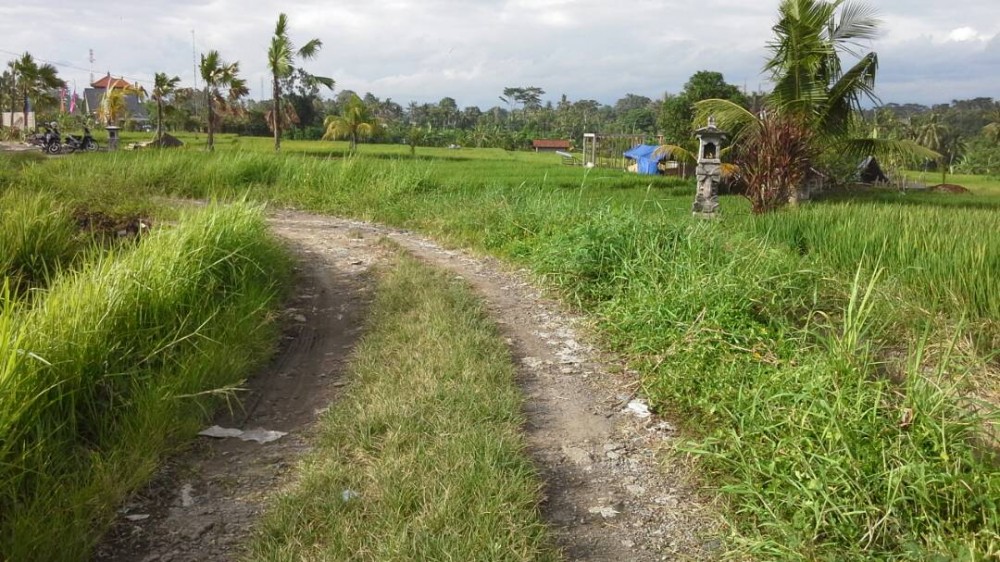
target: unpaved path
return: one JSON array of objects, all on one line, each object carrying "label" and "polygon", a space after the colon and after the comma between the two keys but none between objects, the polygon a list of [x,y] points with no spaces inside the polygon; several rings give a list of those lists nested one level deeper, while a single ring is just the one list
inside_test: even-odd
[{"label": "unpaved path", "polygon": [[[286,347],[275,364],[249,382],[252,393],[245,416],[218,420],[219,425],[287,431],[289,435],[268,445],[202,438],[194,449],[174,460],[131,506],[97,556],[97,560],[167,562],[235,559],[268,495],[289,481],[289,468],[307,448],[313,422],[321,409],[336,406],[337,389],[347,382],[342,375],[350,350],[358,337],[373,282],[367,270],[382,261],[384,250],[377,241],[388,237],[420,259],[465,279],[483,298],[509,344],[525,394],[526,434],[530,451],[545,483],[543,512],[568,560],[693,560],[713,558],[712,520],[697,498],[684,467],[662,464],[660,452],[669,447],[675,433],[669,422],[639,415],[628,408],[637,381],[612,357],[598,352],[585,341],[582,321],[542,295],[524,272],[510,272],[495,261],[445,249],[409,232],[354,221],[281,210],[271,217],[275,232],[289,241],[303,259],[302,280],[292,309]],[[126,515],[150,515],[148,519],[129,521]]]}]

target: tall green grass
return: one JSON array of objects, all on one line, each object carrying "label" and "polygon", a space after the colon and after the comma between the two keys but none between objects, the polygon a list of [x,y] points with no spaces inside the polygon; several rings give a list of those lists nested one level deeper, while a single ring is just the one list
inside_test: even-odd
[{"label": "tall green grass", "polygon": [[62,203],[53,196],[42,193],[28,193],[13,190],[0,195],[0,278],[7,278],[13,290],[17,291],[33,287],[44,286],[46,280],[61,268],[70,264],[85,247],[77,233],[77,229],[69,213]]},{"label": "tall green grass", "polygon": [[[948,195],[862,204],[814,203],[802,210],[754,220],[740,199],[723,198],[724,220],[707,223],[690,219],[690,187],[608,171],[551,166],[524,160],[360,158],[330,159],[323,155],[272,155],[235,151],[221,158],[195,153],[114,155],[83,168],[65,158],[48,170],[52,188],[73,197],[75,187],[107,178],[113,192],[151,195],[247,197],[416,228],[452,244],[469,246],[516,260],[549,278],[567,297],[594,316],[605,337],[641,368],[645,390],[658,410],[682,415],[695,439],[685,448],[700,457],[730,505],[734,550],[767,559],[985,559],[1000,551],[996,497],[1000,497],[997,463],[974,439],[984,420],[974,417],[955,386],[967,378],[987,382],[1000,329],[996,312],[996,216],[989,207],[952,205]],[[977,350],[924,338],[954,332],[980,341]],[[43,186],[42,171],[27,167],[18,180],[28,186]]]},{"label": "tall green grass", "polygon": [[259,208],[241,205],[210,208],[187,217],[176,227],[155,232],[134,248],[104,255],[75,272],[59,276],[30,309],[22,309],[6,295],[0,319],[0,560],[83,560],[120,502],[151,475],[161,457],[180,436],[192,435],[210,400],[199,394],[234,385],[265,355],[273,336],[268,320],[288,268],[283,254],[268,235]]},{"label": "tall green grass", "polygon": [[996,414],[976,415],[958,399],[949,371],[963,367],[946,353],[933,372],[926,372],[925,340],[912,341],[901,383],[885,375],[880,352],[910,307],[874,271],[839,280],[832,268],[816,269],[797,253],[756,240],[733,239],[719,223],[664,223],[653,225],[626,213],[603,213],[571,229],[539,255],[538,268],[597,315],[612,342],[629,353],[645,373],[644,388],[656,407],[686,420],[693,439],[681,448],[701,457],[715,487],[728,498],[736,548],[761,559],[866,560],[985,559],[1000,553],[1000,471],[993,455],[980,449],[977,437],[987,416],[997,420]]},{"label": "tall green grass", "polygon": [[904,284],[925,299],[925,306],[965,311],[970,317],[1000,319],[1000,213],[994,210],[976,209],[949,209],[863,203],[838,203],[811,206],[796,212],[761,216],[749,221],[750,232],[772,243],[783,244],[802,254],[817,254],[818,260],[847,271],[861,262],[869,265],[876,260],[885,265],[895,280]]}]

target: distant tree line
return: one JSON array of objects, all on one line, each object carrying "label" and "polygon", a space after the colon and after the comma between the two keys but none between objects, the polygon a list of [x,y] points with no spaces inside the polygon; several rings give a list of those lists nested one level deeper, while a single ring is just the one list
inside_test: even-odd
[{"label": "distant tree line", "polygon": [[[281,13],[266,54],[271,76],[270,100],[247,100],[247,82],[239,76],[239,62],[225,63],[214,50],[202,56],[201,76],[207,86],[199,90],[179,86],[179,79],[159,72],[147,103],[159,135],[164,131],[224,132],[255,136],[274,136],[277,150],[282,139],[348,138],[353,144],[363,141],[429,146],[499,147],[510,150],[527,149],[535,138],[562,138],[579,143],[586,132],[636,134],[661,144],[691,147],[698,106],[725,113],[728,106],[704,100],[723,100],[745,116],[782,113],[823,114],[828,121],[809,125],[823,136],[861,139],[871,147],[873,142],[912,142],[940,154],[940,158],[903,157],[893,165],[974,173],[997,174],[1000,167],[1000,102],[984,97],[930,106],[914,104],[889,104],[852,114],[851,110],[864,95],[876,100],[869,90],[874,83],[874,61],[860,60],[856,75],[811,76],[817,91],[847,91],[851,97],[817,104],[815,94],[804,96],[794,89],[803,87],[799,68],[840,68],[835,64],[813,64],[803,55],[792,61],[775,57],[767,67],[777,82],[773,92],[750,93],[726,82],[721,73],[705,70],[694,73],[679,91],[654,99],[629,92],[610,105],[590,99],[574,100],[564,93],[555,101],[545,101],[546,90],[537,86],[510,86],[497,93],[499,103],[491,107],[459,106],[455,98],[446,96],[435,103],[400,102],[372,94],[342,90],[331,96],[322,94],[333,89],[334,79],[313,75],[295,64],[314,57],[323,43],[314,38],[296,50],[288,33],[287,16]],[[28,52],[7,63],[0,74],[0,108],[9,112],[27,112],[29,106],[39,114],[39,121],[65,118],[59,100],[66,87],[53,66],[37,62]],[[816,13],[821,24],[833,21],[836,5],[818,0],[785,0],[789,14]],[[822,49],[813,49],[828,61],[839,63],[829,43]],[[804,30],[821,38],[823,26]],[[837,87],[848,77],[857,80],[848,88]],[[788,21],[802,29],[809,21]],[[823,153],[810,160],[823,165]],[[800,76],[795,81],[783,81],[783,76]],[[843,160],[840,150],[833,150],[838,159]],[[785,56],[796,51],[784,49]]]},{"label": "distant tree line", "polygon": [[941,154],[942,160],[915,162],[912,166],[959,173],[1000,175],[1000,102],[989,97],[978,97],[970,100],[954,100],[950,103],[931,105],[889,103],[866,112],[866,118],[880,135],[890,138],[911,139]]}]

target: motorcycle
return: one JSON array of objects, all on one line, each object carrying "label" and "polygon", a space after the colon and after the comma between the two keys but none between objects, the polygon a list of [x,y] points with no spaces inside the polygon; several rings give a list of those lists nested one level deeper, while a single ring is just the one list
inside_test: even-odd
[{"label": "motorcycle", "polygon": [[60,153],[62,149],[61,136],[59,129],[45,125],[45,132],[41,135],[36,135],[32,142],[38,146],[45,152],[52,155]]},{"label": "motorcycle", "polygon": [[91,135],[90,129],[84,126],[84,134],[81,138],[74,135],[68,135],[64,144],[64,146],[69,152],[73,152],[77,150],[94,151],[98,150],[98,144]]}]

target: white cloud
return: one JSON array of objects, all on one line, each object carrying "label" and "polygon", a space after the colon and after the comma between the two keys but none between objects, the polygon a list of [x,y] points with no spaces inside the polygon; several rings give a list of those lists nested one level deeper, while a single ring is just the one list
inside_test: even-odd
[{"label": "white cloud", "polygon": [[948,40],[957,42],[976,41],[984,41],[988,38],[971,27],[962,27],[952,30],[948,35]]},{"label": "white cloud", "polygon": [[[197,0],[174,0],[166,10],[161,0],[132,0],[111,10],[86,8],[68,0],[48,0],[43,8],[29,4],[0,4],[0,62],[28,49],[39,58],[60,63],[62,75],[82,86],[88,81],[88,48],[95,50],[95,71],[149,81],[157,70],[179,75],[188,85],[193,81],[191,31],[195,29],[196,53],[218,49],[226,60],[238,60],[255,96],[261,95],[260,82],[265,79],[264,50],[279,11],[288,13],[292,38],[300,42],[316,36],[325,42],[319,57],[303,65],[314,73],[335,77],[338,88],[372,93],[402,103],[432,101],[451,95],[462,105],[493,106],[504,87],[534,85],[544,88],[553,101],[565,92],[571,99],[594,99],[609,103],[629,92],[658,98],[665,91],[677,92],[691,75],[700,70],[720,70],[730,82],[753,89],[767,82],[760,74],[779,0],[748,2],[744,0],[635,0],[625,3],[602,0]],[[887,101],[939,101],[1000,93],[1000,18],[996,18],[996,0],[963,0],[961,9],[932,0],[878,0],[885,33],[870,46],[880,53],[879,90]]]}]

